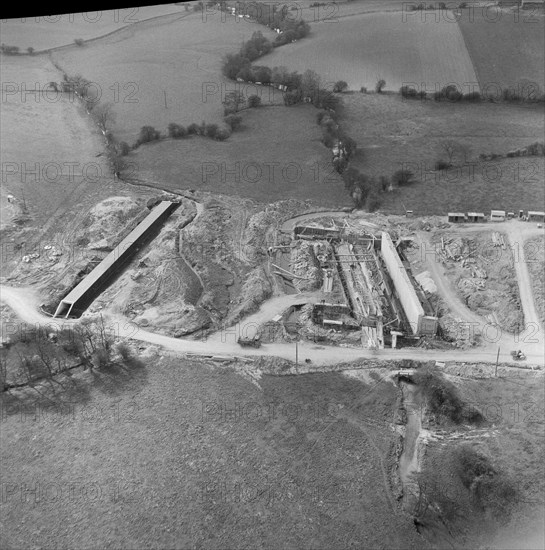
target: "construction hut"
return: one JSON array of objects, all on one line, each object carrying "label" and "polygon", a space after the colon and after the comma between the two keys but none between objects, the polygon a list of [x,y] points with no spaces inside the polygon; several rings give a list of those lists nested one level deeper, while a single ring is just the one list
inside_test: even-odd
[{"label": "construction hut", "polygon": [[534,10],[541,9],[541,10],[545,9],[545,4],[544,0],[521,0],[521,6],[520,4],[521,9]]},{"label": "construction hut", "polygon": [[468,212],[467,216],[467,220],[468,222],[477,223],[481,223],[485,221],[485,217],[484,213],[470,212]]},{"label": "construction hut", "polygon": [[528,221],[534,222],[538,222],[542,223],[545,222],[545,212],[537,211],[528,211]]},{"label": "construction hut", "polygon": [[497,210],[491,210],[490,219],[490,221],[496,221],[498,222],[505,221],[506,217],[506,213],[505,211]]},{"label": "construction hut", "polygon": [[448,221],[454,223],[466,222],[466,215],[463,213],[458,213],[448,213]]}]

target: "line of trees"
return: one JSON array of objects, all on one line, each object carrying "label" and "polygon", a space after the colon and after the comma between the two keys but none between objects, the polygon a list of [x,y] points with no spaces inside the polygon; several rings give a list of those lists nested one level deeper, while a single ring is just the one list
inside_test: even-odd
[{"label": "line of trees", "polygon": [[[276,4],[252,1],[253,2],[239,2],[236,3],[235,14],[247,16],[258,23],[266,26],[276,31],[278,34],[271,47],[278,47],[287,43],[303,38],[309,34],[310,30],[310,26],[305,20],[294,18],[289,15],[290,7],[287,5],[280,6]],[[226,1],[223,0],[218,3],[220,10],[228,12],[229,6]]]},{"label": "line of trees", "polygon": [[[174,139],[183,139],[192,136],[201,136],[220,141],[224,141],[228,139],[232,133],[240,129],[242,124],[242,117],[237,114],[246,104],[248,108],[258,108],[261,104],[261,98],[256,95],[252,95],[246,100],[240,91],[233,91],[226,94],[223,102],[224,106],[224,122],[226,127],[222,128],[218,124],[201,122],[202,124],[192,123],[187,126],[172,122],[168,126],[166,136],[152,126],[147,125],[142,127],[135,143],[133,144],[132,149],[137,149],[141,144],[149,143],[163,139],[167,137]],[[124,156],[128,154],[131,148],[126,142],[120,142],[121,150],[120,154]]]},{"label": "line of trees", "polygon": [[[116,120],[116,114],[112,102],[99,102],[98,95],[94,97],[91,91],[97,86],[79,74],[73,75],[67,75],[66,72],[63,76],[63,81],[60,83],[62,92],[72,93],[76,95],[82,103],[89,114],[102,132],[106,140],[106,153],[110,161],[114,174],[118,175],[125,166],[125,161],[121,158],[129,153],[130,147],[126,142],[117,140],[114,135],[111,128]],[[56,82],[50,82],[49,85],[57,92],[58,86]]]},{"label": "line of trees", "polygon": [[134,365],[137,361],[128,345],[123,342],[116,343],[111,331],[106,327],[102,316],[95,318],[86,318],[73,327],[55,332],[50,332],[40,327],[30,329],[19,334],[10,336],[9,343],[0,349],[0,384],[5,392],[11,388],[26,385],[32,386],[39,379],[62,386],[56,376],[83,365],[84,370],[100,369],[115,364]]},{"label": "line of trees", "polygon": [[[447,85],[431,94],[423,90],[419,91],[411,85],[405,85],[400,88],[399,92],[403,98],[410,99],[432,99],[439,102],[443,101],[454,102],[474,102],[502,100],[505,102],[528,102],[532,103],[545,101],[545,95],[538,84],[530,81],[522,80],[515,86],[502,89],[495,97],[475,91],[464,93],[459,90],[457,86],[453,84]],[[494,92],[499,91],[494,87]]]},{"label": "line of trees", "polygon": [[[2,54],[11,55],[23,55],[23,52],[21,52],[19,47],[17,46],[12,46],[2,43],[0,46],[0,51]],[[32,47],[27,47],[25,52],[29,55],[33,55],[35,51],[36,50]]]}]

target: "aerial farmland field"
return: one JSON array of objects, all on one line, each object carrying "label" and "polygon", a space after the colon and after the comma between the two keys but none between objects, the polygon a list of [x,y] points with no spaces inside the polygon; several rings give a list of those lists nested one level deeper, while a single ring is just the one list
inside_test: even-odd
[{"label": "aerial farmland field", "polygon": [[114,103],[114,110],[117,116],[114,132],[117,137],[130,143],[134,142],[142,125],[151,125],[164,132],[171,121],[185,125],[195,122],[220,123],[223,119],[223,107],[222,102],[226,92],[236,87],[221,75],[221,60],[224,53],[235,50],[258,29],[268,36],[273,34],[264,27],[250,22],[236,22],[234,17],[222,22],[220,13],[204,19],[200,13],[192,13],[186,16],[177,14],[163,18],[158,22],[144,22],[135,30],[125,31],[94,41],[82,48],[73,46],[52,52],[53,59],[69,74],[78,73],[99,85],[102,93],[101,101]]},{"label": "aerial farmland field", "polygon": [[[444,203],[462,210],[471,206],[485,211],[503,205],[506,209],[531,208],[536,198],[543,203],[545,196],[542,181],[544,166],[543,158],[507,159],[491,161],[487,164],[479,164],[479,154],[493,153],[504,155],[511,150],[524,147],[542,138],[545,119],[542,108],[536,104],[466,103],[405,100],[398,95],[353,93],[344,95],[345,109],[344,118],[347,130],[360,146],[353,162],[362,172],[374,176],[391,176],[395,171],[406,167],[415,173],[416,178],[424,182],[385,196],[384,207],[392,211],[402,212],[405,206],[427,214],[444,214]],[[433,172],[436,160],[447,158],[442,144],[449,141],[455,142],[464,148],[468,158],[454,159],[456,164],[476,163],[471,174],[467,165],[462,171]]]},{"label": "aerial farmland field", "polygon": [[459,20],[459,25],[473,63],[481,89],[488,87],[487,93],[492,96],[496,95],[497,86],[501,89],[515,86],[520,80],[525,79],[538,83],[542,90],[545,85],[545,69],[543,61],[543,53],[545,49],[545,17],[542,11],[496,11],[492,9],[477,8],[469,12],[465,10]]},{"label": "aerial farmland field", "polygon": [[108,166],[100,152],[104,144],[102,136],[90,121],[81,115],[84,109],[67,94],[57,93],[47,87],[47,83],[59,79],[55,68],[49,61],[33,56],[20,59],[12,57],[2,59],[0,71],[3,89],[2,114],[2,123],[0,127],[2,164],[2,195],[10,193],[24,203],[39,225],[46,222],[62,203],[67,200],[83,181],[87,179],[86,192],[90,194],[95,185],[103,191],[111,179]]},{"label": "aerial farmland field", "polygon": [[[30,17],[1,21],[0,352],[0,550],[114,549],[285,550],[545,549],[543,455],[545,350],[543,268],[545,209],[545,114],[542,102],[508,95],[491,102],[489,85],[513,86],[525,79],[544,85],[544,16],[509,8],[486,5],[480,0],[447,4],[375,0],[271,2],[267,0],[196,1],[53,16],[38,14],[49,6],[26,4]],[[452,94],[451,84],[473,95]]]},{"label": "aerial farmland field", "polygon": [[349,199],[344,190],[341,178],[331,167],[329,161],[329,152],[319,140],[320,133],[315,121],[316,109],[311,106],[271,106],[243,111],[243,127],[223,143],[198,137],[179,140],[167,140],[142,146],[127,158],[137,166],[138,177],[151,182],[159,182],[170,189],[190,188],[224,194],[247,197],[266,202],[291,198],[303,200],[310,199],[325,205],[349,205]]},{"label": "aerial farmland field", "polygon": [[350,90],[358,90],[363,86],[372,89],[380,78],[386,80],[386,89],[397,91],[405,83],[413,83],[420,87],[423,82],[433,91],[436,83],[439,88],[450,82],[476,82],[476,75],[458,26],[447,21],[431,24],[412,17],[404,18],[402,12],[359,14],[341,19],[336,22],[320,22],[313,26],[309,40],[296,42],[277,49],[260,61],[270,67],[285,65],[288,69],[303,72],[307,69],[315,70],[321,76],[324,83],[333,83],[339,80],[347,81]]},{"label": "aerial farmland field", "polygon": [[17,46],[22,50],[32,47],[37,51],[73,44],[75,39],[89,40],[126,26],[138,23],[144,20],[172,13],[186,13],[183,6],[173,4],[152,6],[144,6],[114,10],[98,11],[91,11],[82,13],[32,17],[0,21],[0,28],[2,35],[2,42],[10,45]]}]

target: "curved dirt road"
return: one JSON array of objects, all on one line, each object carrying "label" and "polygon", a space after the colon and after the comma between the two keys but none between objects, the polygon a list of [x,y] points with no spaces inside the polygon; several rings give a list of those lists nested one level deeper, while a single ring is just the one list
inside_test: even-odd
[{"label": "curved dirt road", "polygon": [[[277,342],[266,344],[257,349],[240,347],[237,343],[239,333],[236,325],[200,341],[179,339],[145,331],[125,318],[108,316],[105,321],[111,325],[119,336],[160,346],[167,350],[181,354],[192,354],[208,356],[275,356],[295,361],[295,344],[290,342]],[[496,351],[489,349],[478,349],[465,351],[455,350],[426,350],[418,348],[386,349],[378,351],[361,348],[354,348],[317,345],[311,342],[302,341],[298,345],[300,361],[308,357],[316,365],[332,365],[364,358],[379,360],[393,360],[410,359],[420,361],[443,361],[496,363]],[[38,325],[47,325],[52,329],[77,324],[78,320],[53,319],[37,311],[40,301],[34,289],[8,287],[0,284],[0,300],[7,305],[25,322]],[[545,355],[542,350],[526,354],[528,358],[527,364],[543,365]],[[512,362],[508,347],[500,355],[500,362]]]},{"label": "curved dirt road", "polygon": [[[541,235],[545,232],[534,224],[512,220],[507,222],[464,225],[457,228],[457,232],[474,232],[479,229],[495,230],[505,234],[509,242],[508,249],[504,252],[514,255],[514,265],[517,278],[521,303],[524,315],[524,330],[517,335],[503,332],[498,339],[491,330],[490,335],[493,341],[484,341],[483,346],[490,349],[500,347],[504,349],[523,349],[526,355],[533,354],[542,354],[545,344],[544,327],[541,325],[535,304],[530,276],[527,266],[527,259],[525,255],[524,242],[532,237]],[[443,267],[432,252],[429,234],[422,232],[416,232],[422,243],[426,243],[430,253],[425,255],[424,262],[438,288],[438,292],[446,301],[453,315],[463,321],[470,323],[477,323],[480,328],[490,325],[488,321],[470,310],[462,301],[443,274]]]}]

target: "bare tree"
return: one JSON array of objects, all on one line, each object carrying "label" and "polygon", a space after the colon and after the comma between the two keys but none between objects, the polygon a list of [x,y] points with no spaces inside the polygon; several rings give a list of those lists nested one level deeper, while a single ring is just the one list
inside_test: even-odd
[{"label": "bare tree", "polygon": [[115,123],[116,115],[113,109],[113,104],[109,102],[105,103],[100,103],[95,105],[93,109],[93,116],[102,129],[106,130],[109,124]]},{"label": "bare tree", "polygon": [[309,97],[314,100],[318,95],[319,91],[321,87],[321,78],[314,70],[307,69],[303,74],[301,80],[301,89],[304,97]]},{"label": "bare tree", "polygon": [[457,160],[462,163],[467,162],[471,153],[472,149],[468,144],[461,143],[455,140],[451,139],[447,139],[441,141],[439,145],[441,152],[446,154],[448,158],[448,163],[453,164],[455,160]]}]

